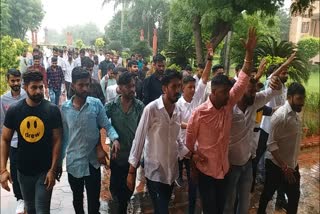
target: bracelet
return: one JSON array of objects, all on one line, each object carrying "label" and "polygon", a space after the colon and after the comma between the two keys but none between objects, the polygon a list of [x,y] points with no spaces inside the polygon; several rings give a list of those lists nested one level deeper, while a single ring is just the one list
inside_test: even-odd
[{"label": "bracelet", "polygon": [[5,174],[3,173],[8,172],[7,169],[3,169],[0,173],[0,175]]},{"label": "bracelet", "polygon": [[252,60],[248,60],[244,59],[244,62],[247,63],[252,63],[254,61]]}]

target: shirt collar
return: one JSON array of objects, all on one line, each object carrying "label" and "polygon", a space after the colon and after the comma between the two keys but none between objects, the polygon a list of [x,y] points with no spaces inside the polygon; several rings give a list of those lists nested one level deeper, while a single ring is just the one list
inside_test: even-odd
[{"label": "shirt collar", "polygon": [[295,114],[297,113],[293,111],[291,106],[287,100],[285,103],[285,107],[288,114],[293,113],[291,114]]},{"label": "shirt collar", "polygon": [[156,102],[158,109],[160,109],[164,108],[163,97],[163,95],[161,95],[156,101]]}]

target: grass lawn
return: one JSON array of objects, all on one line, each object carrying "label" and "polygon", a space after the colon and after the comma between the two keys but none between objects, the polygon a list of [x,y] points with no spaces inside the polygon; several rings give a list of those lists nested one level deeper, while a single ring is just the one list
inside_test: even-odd
[{"label": "grass lawn", "polygon": [[306,90],[307,88],[307,93],[311,93],[314,92],[319,93],[320,88],[319,87],[320,82],[319,84],[320,79],[319,74],[320,72],[315,72],[311,73],[311,74],[307,84],[305,84]]}]

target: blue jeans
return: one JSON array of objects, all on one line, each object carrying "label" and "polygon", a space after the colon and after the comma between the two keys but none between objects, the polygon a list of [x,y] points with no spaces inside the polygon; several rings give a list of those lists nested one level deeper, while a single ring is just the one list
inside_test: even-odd
[{"label": "blue jeans", "polygon": [[43,172],[36,175],[30,176],[25,175],[21,173],[18,170],[17,174],[18,180],[19,181],[22,194],[27,212],[29,214],[49,214],[50,212],[50,206],[52,193],[52,189],[48,191],[47,189],[46,191],[46,185],[44,184],[47,172]]},{"label": "blue jeans", "polygon": [[49,88],[49,95],[51,103],[53,103],[57,105],[59,105],[59,102],[61,93],[61,89],[62,88],[58,89]]},{"label": "blue jeans", "polygon": [[[244,166],[239,166],[231,165],[230,170],[226,176],[226,202],[224,212],[224,214],[234,214],[236,209],[236,214],[247,214],[249,211],[249,204],[250,192],[253,178],[252,173],[252,160],[250,159]],[[235,210],[235,203],[237,199],[237,206]]]}]

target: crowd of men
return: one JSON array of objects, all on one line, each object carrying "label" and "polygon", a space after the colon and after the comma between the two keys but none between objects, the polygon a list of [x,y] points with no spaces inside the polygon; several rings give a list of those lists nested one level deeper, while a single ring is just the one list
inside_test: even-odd
[{"label": "crowd of men", "polygon": [[[258,68],[254,68],[253,60],[257,39],[255,28],[250,28],[244,47],[246,52],[243,65],[236,67],[236,75],[233,79],[225,75],[223,67],[218,65],[212,66],[214,51],[209,45],[205,64],[198,64],[196,75],[192,76],[192,68],[186,67],[183,72],[166,69],[166,58],[160,54],[154,55],[152,63],[153,68],[149,71],[140,55],[132,55],[124,68],[122,58],[110,52],[100,53],[96,56],[92,50],[80,50],[77,56],[77,50],[59,50],[54,47],[52,57],[48,57],[36,48],[33,52],[32,66],[23,66],[28,64],[22,55],[20,70],[10,68],[7,73],[7,82],[11,89],[1,97],[1,154],[0,171],[2,188],[10,191],[8,182],[12,183],[15,196],[18,202],[17,213],[50,213],[50,203],[55,180],[60,181],[63,163],[65,159],[68,179],[73,195],[73,207],[77,214],[84,213],[83,200],[83,192],[86,187],[88,214],[99,214],[100,203],[101,175],[100,165],[106,163],[106,152],[102,149],[100,130],[105,128],[110,144],[110,190],[113,200],[117,205],[117,213],[127,213],[127,207],[136,187],[137,169],[143,173],[141,177],[145,177],[147,189],[153,202],[154,213],[167,214],[174,186],[184,186],[183,171],[185,166],[187,177],[189,201],[188,212],[195,213],[197,192],[199,192],[202,212],[206,214],[221,213],[230,213],[245,214],[249,212],[250,194],[254,189],[259,162],[265,160],[264,188],[260,200],[258,214],[265,214],[268,203],[276,192],[282,202],[278,204],[287,210],[288,214],[297,213],[300,194],[300,177],[297,159],[300,147],[301,120],[298,114],[302,109],[306,93],[302,85],[294,82],[287,87],[285,83],[288,79],[288,67],[295,57],[295,52],[283,64],[269,66],[266,84],[259,83],[266,66],[266,61],[262,60]],[[66,101],[61,102],[61,93],[68,95]],[[7,161],[10,156],[10,170],[7,169]],[[208,85],[211,72],[212,78]]]}]

